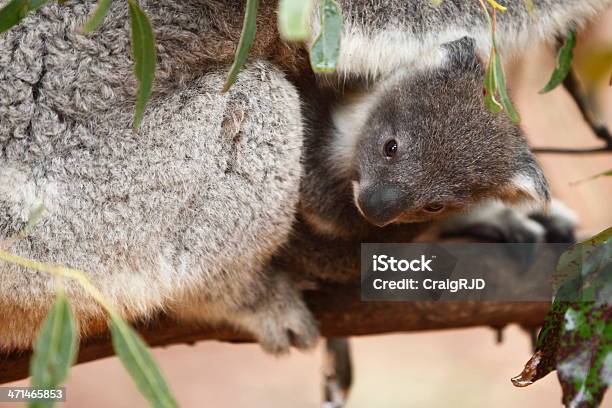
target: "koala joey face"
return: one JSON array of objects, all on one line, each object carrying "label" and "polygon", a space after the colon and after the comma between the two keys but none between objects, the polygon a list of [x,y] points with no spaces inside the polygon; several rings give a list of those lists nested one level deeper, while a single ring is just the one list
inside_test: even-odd
[{"label": "koala joey face", "polygon": [[442,68],[411,73],[405,72],[383,83],[369,98],[364,119],[357,132],[353,148],[354,179],[353,186],[355,203],[362,215],[373,224],[383,226],[392,223],[423,222],[444,217],[487,199],[498,199],[506,202],[537,201],[544,203],[548,200],[548,187],[542,172],[531,153],[519,127],[511,122],[503,113],[491,114],[483,103],[483,85],[484,69],[472,53],[458,55],[451,54],[450,61]]}]

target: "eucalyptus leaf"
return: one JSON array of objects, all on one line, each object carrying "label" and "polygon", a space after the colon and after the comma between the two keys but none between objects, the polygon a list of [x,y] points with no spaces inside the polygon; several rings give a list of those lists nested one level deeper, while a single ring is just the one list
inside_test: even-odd
[{"label": "eucalyptus leaf", "polygon": [[557,355],[557,374],[563,390],[563,402],[566,407],[598,407],[602,401],[605,391],[612,381],[612,316],[612,307],[608,305],[597,306],[590,302],[580,302],[569,307],[565,315],[565,322]]},{"label": "eucalyptus leaf", "polygon": [[587,90],[591,90],[601,81],[607,81],[612,87],[612,77],[610,71],[610,67],[612,67],[612,44],[601,47],[593,47],[585,51],[579,60],[575,61],[579,64],[579,70]]},{"label": "eucalyptus leaf", "polygon": [[[486,6],[481,2],[490,28],[492,45],[486,75],[485,74],[484,86],[486,91],[485,100],[485,105],[492,113],[498,113],[504,110],[510,119],[515,123],[520,123],[520,117],[507,93],[505,78],[502,62],[496,44],[496,27],[495,20],[496,10],[507,11],[504,7],[492,0],[487,1],[493,6],[493,19]],[[496,95],[500,97],[500,101],[496,100]]]},{"label": "eucalyptus leaf", "polygon": [[509,118],[515,123],[520,123],[520,117],[507,93],[507,89],[505,80],[505,76],[500,58],[498,56],[493,60],[494,72],[494,77],[501,103]]},{"label": "eucalyptus leaf", "polygon": [[46,4],[49,1],[47,0],[30,0],[26,3],[28,3],[28,11],[34,11]]},{"label": "eucalyptus leaf", "polygon": [[111,315],[110,324],[112,339],[114,350],[142,394],[150,403],[154,408],[173,408],[178,407],[178,405],[146,345],[140,337],[126,322],[116,315]]},{"label": "eucalyptus leaf", "polygon": [[49,1],[47,0],[12,0],[0,10],[0,33],[3,33],[19,23],[29,12],[34,11],[41,7]]},{"label": "eucalyptus leaf", "polygon": [[245,63],[249,54],[255,39],[256,33],[256,23],[258,4],[258,0],[247,0],[245,15],[241,35],[233,63],[231,67],[223,87],[222,92],[227,92],[235,82],[239,72]]},{"label": "eucalyptus leaf", "polygon": [[571,184],[575,184],[582,183],[588,181],[589,181],[603,177],[608,177],[612,176],[612,169],[605,171],[586,178],[573,183]]},{"label": "eucalyptus leaf", "polygon": [[495,50],[492,50],[490,56],[485,78],[484,87],[485,92],[484,99],[485,106],[493,113],[499,113],[502,109],[502,105],[496,100],[495,96],[497,92],[497,86],[495,81],[494,70],[495,64],[493,60],[496,58]]},{"label": "eucalyptus leaf", "polygon": [[556,279],[565,280],[557,292],[553,304],[538,338],[535,354],[529,361],[520,375],[512,379],[513,383],[518,386],[530,385],[556,368],[563,391],[563,401],[566,407],[594,408],[599,406],[607,388],[612,382],[612,227],[593,237],[573,246],[562,255],[558,263]]},{"label": "eucalyptus leaf", "polygon": [[93,31],[99,27],[103,22],[109,10],[113,0],[98,0],[97,6],[87,21],[82,28],[83,33],[88,33]]},{"label": "eucalyptus leaf", "polygon": [[[70,368],[75,362],[77,347],[77,336],[75,319],[66,297],[63,292],[59,292],[54,303],[41,328],[34,346],[34,351],[30,363],[31,386],[46,389],[58,388],[67,378]],[[53,407],[54,401],[34,401],[27,404],[31,408]]]},{"label": "eucalyptus leaf", "polygon": [[565,40],[558,52],[556,66],[549,81],[539,93],[542,94],[549,92],[557,87],[567,76],[571,69],[573,57],[573,51],[576,44],[576,33],[572,30]]},{"label": "eucalyptus leaf", "polygon": [[146,15],[139,6],[136,0],[128,0],[129,10],[131,22],[131,34],[132,52],[134,60],[134,69],[136,77],[139,82],[133,127],[137,130],[140,126],[145,108],[151,94],[155,76],[156,58],[155,38],[151,25]]},{"label": "eucalyptus leaf", "polygon": [[284,40],[291,41],[300,41],[307,40],[310,34],[310,27],[309,22],[313,6],[313,0],[281,0],[279,4],[278,23],[280,35]]},{"label": "eucalyptus leaf", "polygon": [[562,279],[566,282],[575,277],[586,278],[591,274],[598,271],[584,267],[592,264],[587,261],[594,255],[596,256],[602,251],[604,252],[601,256],[605,257],[612,248],[612,228],[609,228],[584,241],[574,245],[562,254],[557,264],[555,279]]},{"label": "eucalyptus leaf", "polygon": [[340,47],[342,27],[342,14],[339,4],[334,0],[322,0],[320,10],[321,30],[310,50],[310,60],[313,71],[319,73],[327,73],[335,71],[337,65],[340,52]]}]

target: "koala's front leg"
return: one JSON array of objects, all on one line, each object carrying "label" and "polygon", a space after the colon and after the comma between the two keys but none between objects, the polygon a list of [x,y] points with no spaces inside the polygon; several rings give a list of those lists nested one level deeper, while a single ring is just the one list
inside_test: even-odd
[{"label": "koala's front leg", "polygon": [[[288,351],[290,347],[307,348],[314,345],[318,336],[316,324],[293,283],[281,270],[268,266],[273,254],[288,241],[294,221],[301,173],[302,123],[297,91],[275,67],[261,62],[247,65],[241,72],[236,83],[227,94],[219,95],[225,74],[224,70],[208,73],[188,90],[164,102],[161,109],[152,111],[172,123],[172,132],[179,134],[193,132],[184,142],[196,147],[180,153],[190,156],[188,163],[197,162],[191,177],[185,179],[195,192],[187,196],[176,195],[186,203],[175,223],[169,226],[173,233],[174,261],[189,277],[189,283],[173,296],[168,308],[178,317],[189,321],[230,324],[253,335],[266,351],[278,354]],[[164,140],[168,139],[154,126],[151,135]],[[208,147],[204,153],[197,153],[200,146]],[[180,266],[182,258],[190,262]],[[188,174],[184,168],[180,174]]]},{"label": "koala's front leg", "polygon": [[422,236],[418,240],[426,240],[456,238],[469,238],[489,242],[526,243],[544,242],[565,243],[575,243],[575,231],[577,224],[577,216],[559,200],[553,199],[546,209],[521,209],[499,202],[490,202],[474,208],[469,212],[458,215],[436,224]]},{"label": "koala's front leg", "polygon": [[306,306],[295,285],[286,274],[275,271],[269,271],[260,289],[263,293],[253,302],[243,304],[236,312],[235,318],[237,322],[255,335],[264,350],[276,354],[288,352],[290,345],[299,349],[307,349],[315,346],[319,336],[318,328],[314,318]]},{"label": "koala's front leg", "polygon": [[289,275],[276,268],[268,266],[259,274],[252,274],[253,279],[227,280],[217,287],[202,288],[199,292],[193,293],[172,306],[172,314],[181,320],[193,322],[228,324],[253,335],[265,351],[275,354],[287,353],[292,346],[301,349],[308,349],[316,344],[319,334],[316,322],[303,300],[301,294]]}]

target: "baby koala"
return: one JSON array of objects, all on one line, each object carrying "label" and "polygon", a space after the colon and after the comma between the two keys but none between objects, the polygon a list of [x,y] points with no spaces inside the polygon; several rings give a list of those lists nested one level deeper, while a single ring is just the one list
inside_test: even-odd
[{"label": "baby koala", "polygon": [[483,85],[485,68],[476,55],[473,40],[467,37],[445,45],[447,56],[442,65],[430,68],[405,68],[376,84],[373,89],[336,100],[327,117],[321,114],[312,120],[310,127],[316,129],[306,141],[305,174],[302,184],[300,211],[302,217],[320,234],[345,238],[359,236],[366,238],[373,230],[392,225],[439,220],[489,200],[513,204],[528,202],[543,206],[549,199],[548,187],[544,176],[529,148],[520,128],[505,115],[492,113],[484,106]]}]

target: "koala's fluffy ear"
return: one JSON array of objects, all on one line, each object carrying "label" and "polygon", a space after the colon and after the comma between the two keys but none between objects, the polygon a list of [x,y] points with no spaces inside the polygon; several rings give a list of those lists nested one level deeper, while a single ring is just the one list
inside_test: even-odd
[{"label": "koala's fluffy ear", "polygon": [[454,41],[444,44],[443,46],[447,51],[450,65],[454,67],[468,67],[481,64],[482,62],[478,57],[476,47],[476,43],[474,39],[466,36]]},{"label": "koala's fluffy ear", "polygon": [[518,167],[507,185],[501,187],[500,195],[502,200],[509,203],[513,203],[521,205],[525,204],[534,208],[541,209],[547,208],[550,200],[549,186],[541,168],[531,153],[532,152],[526,152],[515,160]]}]

